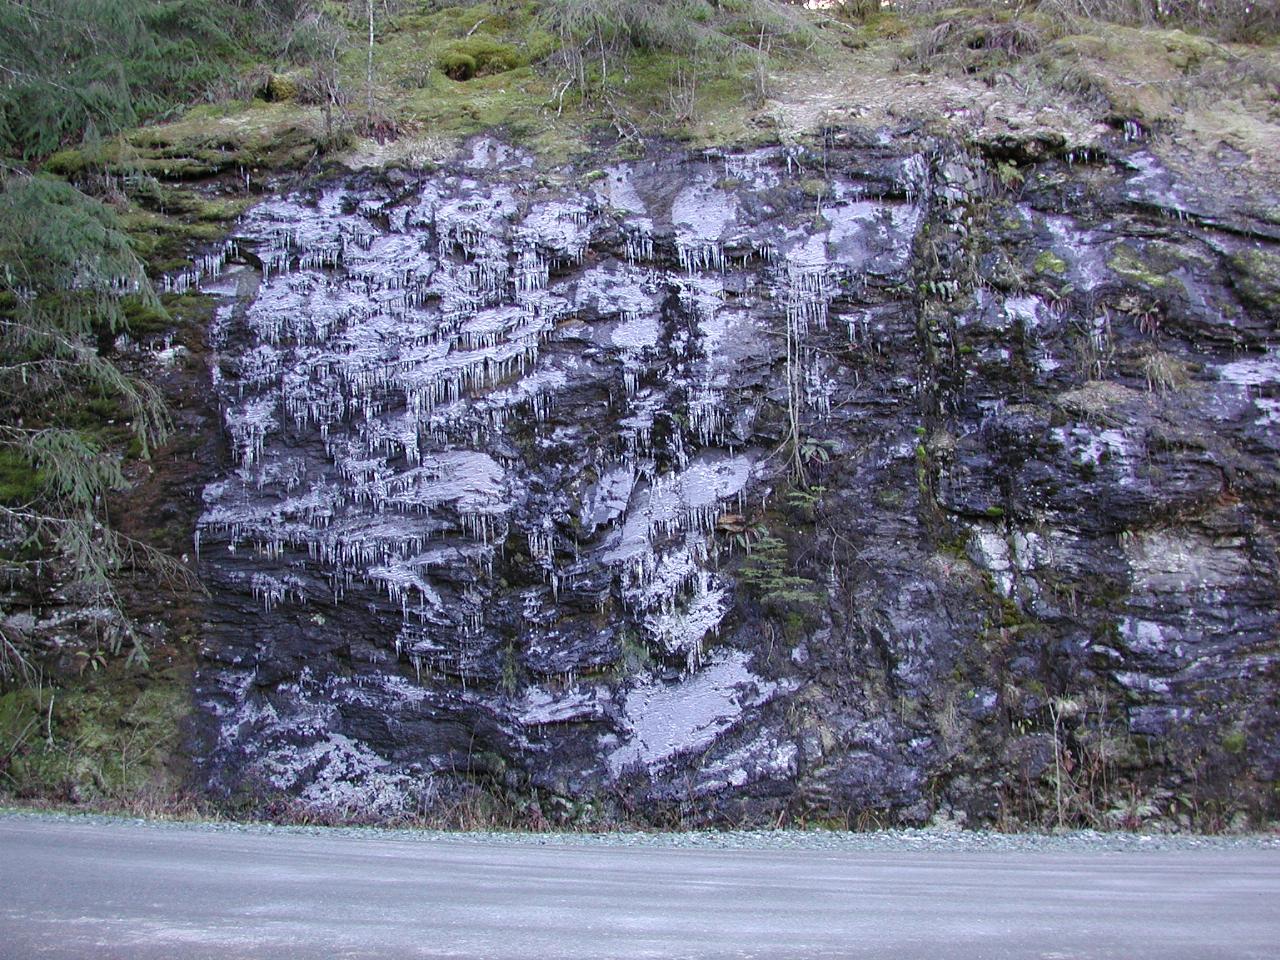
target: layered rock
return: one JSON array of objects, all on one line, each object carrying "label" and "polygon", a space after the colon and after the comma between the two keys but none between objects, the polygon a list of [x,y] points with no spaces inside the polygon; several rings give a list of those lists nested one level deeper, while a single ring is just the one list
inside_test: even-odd
[{"label": "layered rock", "polygon": [[1203,206],[1136,143],[1082,166],[1066,156],[1025,167],[1004,187],[987,160],[949,145],[879,134],[832,136],[819,145],[691,155],[668,149],[585,175],[545,178],[519,153],[488,139],[441,171],[335,180],[259,206],[240,224],[229,267],[203,285],[224,298],[211,338],[220,357],[215,381],[235,462],[207,490],[197,539],[211,598],[197,689],[202,777],[216,792],[252,797],[287,795],[321,810],[388,816],[425,810],[472,789],[579,817],[759,821],[784,815],[922,821],[942,812],[986,820],[1145,817],[1135,800],[1172,817],[1274,809],[1277,772],[1275,490],[1277,478],[1276,230]]}]

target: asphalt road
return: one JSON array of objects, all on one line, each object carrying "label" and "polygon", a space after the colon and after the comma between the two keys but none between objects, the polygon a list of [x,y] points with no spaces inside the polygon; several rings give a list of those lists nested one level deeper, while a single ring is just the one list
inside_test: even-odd
[{"label": "asphalt road", "polygon": [[954,960],[1106,958],[1114,960],[1280,957],[1280,850],[1254,849],[1081,853],[682,849],[585,844],[552,845],[245,832],[0,817],[0,957],[189,960],[204,958],[465,958],[471,960],[690,958],[859,958]]}]

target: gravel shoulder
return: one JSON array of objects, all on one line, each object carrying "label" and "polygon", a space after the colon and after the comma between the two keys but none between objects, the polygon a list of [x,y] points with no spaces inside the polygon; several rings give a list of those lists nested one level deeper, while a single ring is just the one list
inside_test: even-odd
[{"label": "gravel shoulder", "polygon": [[922,852],[955,853],[986,851],[1044,853],[1225,851],[1239,849],[1280,851],[1280,832],[1212,835],[1073,830],[1055,833],[1001,833],[993,831],[950,829],[891,829],[864,832],[796,829],[663,832],[618,831],[593,833],[571,832],[452,831],[406,828],[303,826],[225,821],[150,820],[106,815],[36,811],[0,807],[0,823],[23,822],[56,824],[125,825],[159,831],[226,833],[267,836],[299,836],[427,842],[447,842],[507,845],[672,848],[723,850],[827,850],[866,853]]}]

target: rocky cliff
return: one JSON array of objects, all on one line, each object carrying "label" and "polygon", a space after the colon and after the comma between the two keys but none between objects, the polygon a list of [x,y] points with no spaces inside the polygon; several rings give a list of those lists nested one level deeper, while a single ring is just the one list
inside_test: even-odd
[{"label": "rocky cliff", "polygon": [[1174,181],[1133,128],[1103,149],[1075,156],[1054,142],[1000,141],[967,150],[905,130],[831,131],[809,145],[691,154],[670,146],[600,168],[539,172],[525,155],[485,138],[441,168],[336,178],[255,207],[198,282],[222,299],[211,335],[229,454],[224,474],[206,488],[197,544],[209,600],[196,690],[199,777],[215,793],[249,802],[280,798],[334,816],[402,817],[486,796],[532,821],[776,822],[780,819],[1136,824],[1154,815],[1204,826],[1276,814],[1280,759],[1276,488],[1280,475],[1280,231],[1273,211],[1228,209],[1207,186]]}]

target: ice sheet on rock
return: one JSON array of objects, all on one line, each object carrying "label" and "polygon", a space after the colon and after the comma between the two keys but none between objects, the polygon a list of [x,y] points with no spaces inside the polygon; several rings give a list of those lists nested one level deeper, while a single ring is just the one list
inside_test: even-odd
[{"label": "ice sheet on rock", "polygon": [[1117,429],[1098,430],[1081,425],[1053,429],[1050,434],[1063,448],[1075,463],[1097,467],[1106,464],[1106,469],[1120,474],[1118,481],[1122,486],[1132,483],[1135,464],[1139,462],[1144,452],[1142,438]]},{"label": "ice sheet on rock", "polygon": [[518,214],[518,204],[511,190],[500,185],[482,185],[465,180],[458,188],[461,195],[442,199],[432,212],[432,222],[436,233],[438,248],[441,254],[457,252],[471,258],[487,254],[494,256],[505,255],[512,224]]},{"label": "ice sheet on rock", "polygon": [[715,524],[722,502],[737,495],[746,487],[756,461],[754,454],[747,453],[731,456],[715,451],[703,451],[682,471],[657,477],[651,483],[637,486],[633,492],[623,529],[616,532],[601,558],[608,563],[623,563],[642,555],[652,556],[651,542],[654,537],[684,530],[708,530]]},{"label": "ice sheet on rock", "polygon": [[737,220],[737,201],[733,194],[721,189],[706,181],[698,181],[682,189],[673,200],[671,211],[671,222],[677,229],[679,236],[700,241],[722,240]]},{"label": "ice sheet on rock", "polygon": [[537,423],[545,422],[549,417],[556,393],[565,388],[569,382],[568,373],[558,369],[539,369],[522,377],[509,387],[492,391],[476,401],[476,406],[490,410],[508,410],[517,405],[527,405]]},{"label": "ice sheet on rock", "polygon": [[265,344],[321,344],[345,330],[348,324],[377,312],[376,304],[366,291],[335,284],[322,273],[307,270],[264,282],[246,314],[246,321],[256,336]]},{"label": "ice sheet on rock", "polygon": [[[687,273],[680,277],[654,260],[654,226],[628,167],[593,190],[610,207],[632,215],[622,227],[629,257],[645,268],[606,258],[580,265],[595,229],[611,231],[613,220],[597,222],[598,200],[571,195],[558,199],[476,175],[442,173],[390,198],[373,188],[338,187],[268,205],[242,225],[247,247],[263,255],[266,277],[245,309],[223,313],[217,342],[226,376],[216,385],[242,465],[239,473],[209,486],[198,530],[224,579],[268,608],[314,601],[361,605],[387,626],[380,656],[413,667],[404,681],[413,690],[442,674],[464,683],[476,670],[492,684],[492,651],[513,618],[556,649],[546,662],[574,664],[575,630],[554,628],[564,596],[613,598],[648,646],[709,680],[686,689],[705,705],[670,719],[696,740],[723,728],[707,696],[733,708],[746,668],[703,655],[730,607],[730,584],[711,571],[707,531],[749,484],[758,455],[722,451],[733,376],[761,342],[754,275],[724,263],[723,245],[740,226],[739,199],[702,176],[673,206],[672,217]],[[576,686],[566,693],[528,691],[516,717],[529,725],[604,719],[617,707]],[[511,537],[522,538],[550,584],[528,589],[534,606],[510,612],[494,568]],[[352,757],[313,738],[331,721],[317,714],[274,728],[295,743],[315,744],[317,768]],[[597,474],[575,506],[560,458],[579,447]],[[765,157],[723,160],[741,182],[770,181],[778,171]],[[850,216],[836,225],[854,242],[873,245],[875,225]],[[352,775],[374,780],[399,774],[372,761]],[[824,272],[852,268],[825,262],[830,238],[824,233],[815,244]],[[670,756],[665,746],[635,746],[636,755]],[[626,396],[597,388],[617,381],[621,361]],[[563,399],[570,408],[563,418],[550,412]],[[637,714],[644,731],[659,721]]]},{"label": "ice sheet on rock", "polygon": [[697,667],[701,658],[705,639],[717,631],[727,612],[730,604],[728,588],[714,584],[712,574],[701,568],[692,579],[692,591],[689,597],[667,609],[661,609],[644,617],[644,627],[648,639],[669,654],[682,655],[686,657],[686,668],[691,671]]},{"label": "ice sheet on rock", "polygon": [[254,596],[262,601],[265,611],[269,612],[277,605],[289,599],[299,603],[305,603],[307,594],[304,582],[299,577],[292,575],[275,576],[261,571],[252,573],[250,581],[251,591]]},{"label": "ice sheet on rock", "polygon": [[276,415],[278,404],[274,395],[253,399],[238,407],[228,408],[223,416],[241,467],[251,467],[262,458],[266,436],[279,429],[280,424]]},{"label": "ice sheet on rock", "polygon": [[890,275],[906,269],[911,256],[912,241],[924,212],[917,206],[857,201],[830,205],[823,208],[822,216],[831,225],[827,238],[831,259],[844,266],[883,275]]},{"label": "ice sheet on rock", "polygon": [[580,262],[590,237],[591,212],[586,203],[555,201],[534,205],[520,222],[519,236],[526,241],[548,250],[558,259],[569,262]]},{"label": "ice sheet on rock", "polygon": [[625,741],[608,755],[608,767],[615,778],[634,768],[652,770],[680,754],[694,751],[706,746],[740,719],[745,710],[766,701],[777,690],[775,685],[756,676],[746,667],[750,654],[734,650],[709,657],[700,670],[671,685],[653,677],[629,690],[622,705],[622,720],[626,733]]},{"label": "ice sheet on rock", "polygon": [[609,523],[621,516],[628,506],[636,480],[635,467],[628,464],[617,464],[602,470],[598,481],[589,488],[583,498],[579,512],[580,522],[589,534],[597,528]]},{"label": "ice sheet on rock", "polygon": [[705,352],[711,354],[717,350],[723,337],[723,323],[716,323],[717,316],[724,306],[725,286],[723,277],[712,275],[697,275],[690,277],[683,277],[678,280],[677,287],[681,304],[697,321]]},{"label": "ice sheet on rock", "polygon": [[724,394],[738,365],[727,344],[731,311],[724,307],[724,285],[719,277],[697,276],[682,281],[680,285],[681,304],[696,320],[696,339],[691,346],[697,357],[692,366],[686,399],[688,423],[703,446],[724,445],[726,424]]},{"label": "ice sheet on rock", "polygon": [[1247,387],[1258,387],[1280,383],[1280,351],[1272,350],[1259,356],[1244,358],[1212,368],[1220,380]]},{"label": "ice sheet on rock", "polygon": [[1132,200],[1152,205],[1172,216],[1183,218],[1191,212],[1189,202],[1179,184],[1154,155],[1144,149],[1128,156],[1125,161],[1134,172],[1126,184],[1125,195]]},{"label": "ice sheet on rock", "polygon": [[[627,265],[612,263],[589,268],[577,278],[573,291],[573,307],[579,311],[590,311],[602,318],[618,317],[626,321],[652,317],[658,310],[655,281],[651,272]],[[656,342],[655,336],[649,345]]]},{"label": "ice sheet on rock", "polygon": [[762,731],[746,744],[719,758],[700,767],[695,792],[700,796],[715,794],[730,787],[739,788],[751,782],[766,779],[785,780],[796,774],[799,750],[794,742],[778,739],[766,731]]},{"label": "ice sheet on rock", "polygon": [[604,168],[605,176],[594,183],[592,188],[612,209],[643,217],[648,213],[647,209],[635,186],[635,168],[629,165],[616,165]]},{"label": "ice sheet on rock", "polygon": [[371,242],[367,249],[358,248],[345,252],[344,263],[351,275],[365,282],[369,289],[407,290],[428,281],[439,264],[438,258],[424,243],[424,238],[419,234],[396,233],[380,236]]},{"label": "ice sheet on rock", "polygon": [[821,330],[826,328],[834,284],[838,279],[839,272],[827,259],[827,239],[822,235],[811,235],[801,232],[799,239],[791,243],[785,254],[785,307],[788,329],[793,342],[806,334],[811,326]]},{"label": "ice sheet on rock", "polygon": [[549,724],[598,720],[605,716],[608,697],[608,689],[594,686],[581,687],[560,693],[536,686],[527,689],[516,708],[516,714],[520,723],[527,727],[539,726]]},{"label": "ice sheet on rock", "polygon": [[1153,593],[1174,595],[1188,592],[1237,588],[1252,575],[1249,558],[1220,540],[1193,531],[1176,529],[1140,531],[1124,543],[1125,552],[1135,583]]},{"label": "ice sheet on rock", "polygon": [[261,765],[271,783],[279,789],[287,789],[295,783],[300,773],[306,772],[311,777],[301,793],[301,799],[306,803],[325,810],[361,810],[375,816],[391,817],[404,811],[415,786],[411,778],[395,770],[391,764],[363,744],[337,733],[332,733],[305,748],[282,747],[262,759]]},{"label": "ice sheet on rock", "polygon": [[348,247],[366,247],[377,233],[365,214],[369,210],[359,205],[355,197],[339,186],[327,188],[312,202],[297,195],[257,205],[242,221],[245,236],[258,243],[258,255],[267,276],[298,269],[335,267],[341,262]]},{"label": "ice sheet on rock", "polygon": [[674,478],[673,485],[678,492],[682,507],[690,516],[695,516],[700,527],[707,529],[714,523],[715,512],[720,502],[739,493],[745,488],[757,459],[753,454],[726,456],[714,451],[704,451],[697,456],[684,471]]},{"label": "ice sheet on rock", "polygon": [[[359,499],[364,493],[372,504],[384,506],[395,505],[407,510],[426,510],[444,503],[452,504],[463,514],[492,514],[505,512],[510,507],[503,499],[504,470],[494,459],[484,452],[453,450],[424,454],[419,466],[389,476],[351,477]],[[364,490],[366,484],[373,489]]]},{"label": "ice sheet on rock", "polygon": [[471,145],[471,152],[465,163],[466,168],[477,170],[500,168],[510,165],[519,166],[532,166],[533,156],[517,151],[508,145],[489,137],[479,137]]},{"label": "ice sheet on rock", "polygon": [[429,559],[421,555],[403,560],[392,560],[384,565],[369,567],[363,578],[385,590],[390,602],[401,605],[403,616],[408,617],[411,607],[418,619],[430,619],[436,622],[449,622],[444,616],[446,608],[443,599],[429,581],[426,572],[431,565]]},{"label": "ice sheet on rock", "polygon": [[1106,234],[1098,231],[1082,230],[1079,222],[1068,216],[1050,215],[1028,212],[1028,218],[1040,225],[1049,233],[1050,241],[1047,250],[1062,259],[1068,265],[1063,278],[1082,290],[1091,290],[1112,282],[1114,278],[1107,264],[1109,253],[1108,242],[1111,238]]},{"label": "ice sheet on rock", "polygon": [[1005,298],[1001,306],[1003,314],[1020,325],[1024,330],[1033,331],[1039,327],[1045,322],[1048,310],[1042,299],[1032,296],[1015,296]]},{"label": "ice sheet on rock", "polygon": [[779,185],[784,180],[779,163],[782,148],[774,147],[767,147],[747,152],[727,152],[722,158],[724,175],[727,179],[742,182],[748,185],[754,190],[766,190]]},{"label": "ice sheet on rock", "polygon": [[639,313],[624,318],[609,329],[607,334],[609,345],[621,351],[625,357],[633,361],[637,360],[648,350],[655,348],[658,344],[662,330],[659,317],[652,313]]},{"label": "ice sheet on rock", "polygon": [[698,181],[683,188],[673,200],[670,217],[676,233],[677,254],[682,268],[689,272],[701,270],[722,270],[725,266],[723,246],[737,220],[737,201],[734,195],[706,181]]},{"label": "ice sheet on rock", "polygon": [[1260,414],[1254,422],[1257,426],[1264,427],[1280,426],[1280,399],[1274,399],[1259,397],[1253,400]]}]

